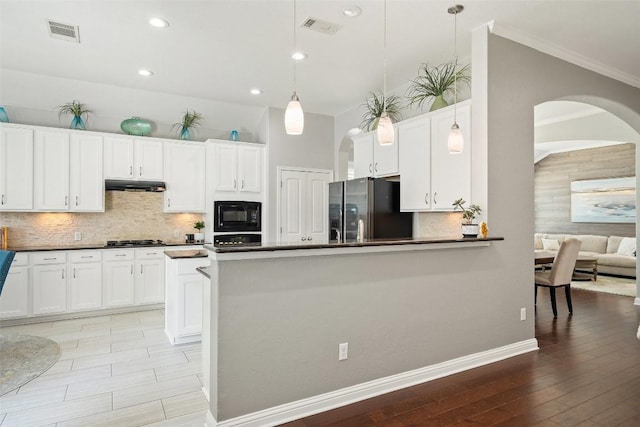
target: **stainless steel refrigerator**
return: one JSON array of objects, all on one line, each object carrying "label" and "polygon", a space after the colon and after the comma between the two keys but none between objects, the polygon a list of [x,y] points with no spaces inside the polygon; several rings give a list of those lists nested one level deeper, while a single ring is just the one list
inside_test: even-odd
[{"label": "stainless steel refrigerator", "polygon": [[374,178],[363,178],[352,180],[329,183],[329,240],[333,242],[357,242],[359,237],[363,240],[390,238],[411,238],[413,233],[413,215],[409,212],[400,212],[400,183]]}]

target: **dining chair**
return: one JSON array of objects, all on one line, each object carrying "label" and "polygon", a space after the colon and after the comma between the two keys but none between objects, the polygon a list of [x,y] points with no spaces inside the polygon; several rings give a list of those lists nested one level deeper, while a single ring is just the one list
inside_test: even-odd
[{"label": "dining chair", "polygon": [[572,306],[570,285],[579,251],[581,243],[580,239],[570,238],[562,242],[553,263],[551,270],[539,272],[535,272],[535,301],[537,304],[537,293],[540,286],[549,288],[552,307],[554,318],[557,318],[556,288],[563,287],[565,292],[569,313],[572,314]]},{"label": "dining chair", "polygon": [[4,286],[8,273],[10,267],[16,253],[17,252],[0,250],[0,294],[1,296],[3,286]]}]

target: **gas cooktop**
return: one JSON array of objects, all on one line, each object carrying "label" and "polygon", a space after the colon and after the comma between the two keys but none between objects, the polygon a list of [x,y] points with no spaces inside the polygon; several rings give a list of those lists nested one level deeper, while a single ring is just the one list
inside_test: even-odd
[{"label": "gas cooktop", "polygon": [[115,240],[107,241],[105,247],[123,247],[144,246],[163,246],[166,244],[161,240],[153,240],[147,239],[149,240]]}]

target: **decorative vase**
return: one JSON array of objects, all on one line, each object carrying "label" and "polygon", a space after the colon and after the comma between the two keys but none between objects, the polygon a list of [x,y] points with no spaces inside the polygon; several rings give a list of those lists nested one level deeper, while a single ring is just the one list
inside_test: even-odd
[{"label": "decorative vase", "polygon": [[74,116],[71,122],[70,128],[73,129],[86,130],[85,124],[81,116]]},{"label": "decorative vase", "polygon": [[185,127],[182,127],[181,130],[180,134],[180,138],[183,140],[190,140],[191,138],[189,128]]},{"label": "decorative vase", "polygon": [[232,130],[230,134],[229,140],[230,139],[232,141],[239,141],[239,135],[237,131],[238,130]]},{"label": "decorative vase", "polygon": [[466,238],[477,238],[479,231],[479,225],[477,224],[463,224],[461,225],[463,237]]},{"label": "decorative vase", "polygon": [[0,122],[9,123],[9,119],[7,114],[4,108],[0,106]]},{"label": "decorative vase", "polygon": [[430,108],[430,111],[434,111],[438,109],[443,108],[449,105],[444,98],[443,95],[438,95],[440,96],[436,96]]},{"label": "decorative vase", "polygon": [[151,130],[151,125],[149,122],[138,117],[132,117],[121,122],[120,126],[123,131],[128,135],[141,136],[146,136],[150,134]]}]

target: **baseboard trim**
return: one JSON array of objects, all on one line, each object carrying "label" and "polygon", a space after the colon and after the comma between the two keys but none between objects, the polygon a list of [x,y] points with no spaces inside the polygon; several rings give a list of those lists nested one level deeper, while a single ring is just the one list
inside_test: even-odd
[{"label": "baseboard trim", "polygon": [[277,425],[346,405],[404,388],[423,383],[529,352],[539,350],[537,339],[533,338],[524,341],[466,356],[433,365],[363,383],[331,392],[292,402],[219,422],[208,411],[205,427],[252,427]]}]

